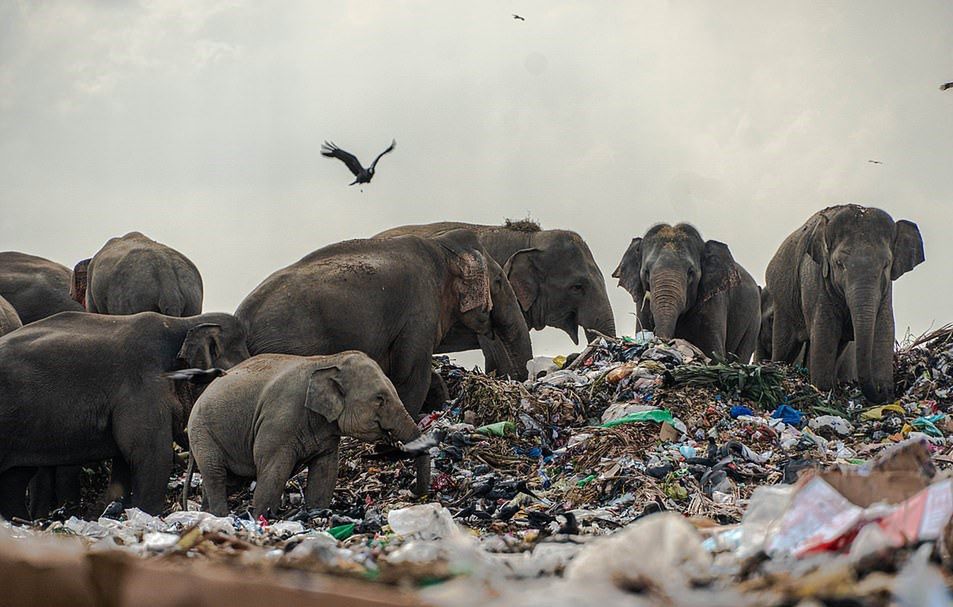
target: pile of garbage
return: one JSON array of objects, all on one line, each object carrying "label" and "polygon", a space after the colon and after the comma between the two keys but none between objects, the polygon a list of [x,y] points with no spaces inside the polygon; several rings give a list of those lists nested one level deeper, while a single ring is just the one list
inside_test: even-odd
[{"label": "pile of garbage", "polygon": [[252,488],[241,488],[229,498],[234,516],[216,517],[200,511],[197,474],[186,511],[177,500],[185,474],[171,478],[168,510],[161,518],[113,506],[95,521],[72,517],[30,525],[2,524],[0,539],[68,535],[88,543],[185,565],[198,559],[273,571],[300,570],[418,588],[431,604],[463,605],[531,601],[532,593],[560,588],[554,604],[633,603],[662,599],[676,605],[714,599],[731,604],[792,604],[808,596],[859,604],[925,604],[946,597],[945,577],[953,568],[953,484],[946,472],[953,463],[953,329],[947,327],[902,348],[896,355],[897,402],[870,407],[855,386],[824,393],[810,385],[805,370],[785,365],[711,361],[686,341],[658,341],[649,332],[622,338],[597,338],[578,356],[533,359],[528,382],[514,382],[457,367],[446,358],[435,358],[435,369],[447,384],[450,400],[419,423],[434,438],[432,494],[423,500],[413,495],[414,465],[391,450],[344,440],[338,484],[329,510],[309,510],[303,502],[304,473],[289,481],[279,513],[271,520],[249,515]]}]

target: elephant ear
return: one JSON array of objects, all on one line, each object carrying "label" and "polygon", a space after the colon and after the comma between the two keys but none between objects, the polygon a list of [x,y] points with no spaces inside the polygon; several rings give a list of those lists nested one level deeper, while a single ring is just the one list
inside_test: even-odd
[{"label": "elephant ear", "polygon": [[719,241],[709,240],[705,244],[701,260],[701,277],[699,283],[697,297],[697,301],[705,301],[715,294],[730,288],[735,265],[735,261],[727,245]]},{"label": "elephant ear", "polygon": [[304,405],[307,409],[323,416],[330,422],[336,421],[343,412],[345,404],[345,389],[340,379],[341,368],[335,366],[319,368],[312,372],[309,378]]},{"label": "elephant ear", "polygon": [[464,250],[456,253],[451,262],[453,268],[454,280],[453,289],[458,298],[460,312],[465,313],[478,308],[482,311],[489,312],[492,308],[492,302],[490,291],[489,275],[486,261],[482,253],[476,250]]},{"label": "elephant ear", "polygon": [[895,280],[925,260],[922,237],[916,224],[906,220],[900,220],[896,222],[893,249],[893,259],[891,271],[891,280]]},{"label": "elephant ear", "polygon": [[807,253],[810,255],[814,262],[821,266],[823,278],[827,278],[830,273],[829,249],[827,241],[826,230],[828,223],[828,218],[825,214],[820,214],[806,241]]},{"label": "elephant ear", "polygon": [[618,279],[618,285],[630,293],[635,301],[641,304],[645,296],[641,280],[642,250],[642,238],[637,237],[632,239],[619,264],[612,274],[612,277]]},{"label": "elephant ear", "polygon": [[85,309],[86,305],[86,294],[88,283],[87,277],[88,275],[88,265],[92,259],[86,259],[77,263],[74,268],[71,275],[71,280],[69,294],[72,299],[81,304]]},{"label": "elephant ear", "polygon": [[542,252],[537,248],[528,248],[517,251],[510,256],[503,266],[503,270],[520,304],[521,309],[525,312],[531,308],[538,297],[541,284],[541,274],[536,263],[536,258]]},{"label": "elephant ear", "polygon": [[222,350],[221,334],[222,330],[221,325],[210,323],[203,323],[190,328],[182,344],[177,356],[178,363],[186,368],[209,369],[214,366],[214,362]]}]

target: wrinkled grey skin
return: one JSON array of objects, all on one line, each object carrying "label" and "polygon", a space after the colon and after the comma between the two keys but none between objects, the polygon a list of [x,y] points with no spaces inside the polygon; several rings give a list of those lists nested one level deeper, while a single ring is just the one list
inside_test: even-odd
[{"label": "wrinkled grey skin", "polygon": [[431,240],[412,236],[389,239],[352,240],[324,247],[268,277],[239,306],[235,315],[247,326],[251,354],[278,353],[302,355],[331,354],[346,350],[359,350],[369,355],[391,380],[411,416],[419,413],[431,382],[431,356],[452,325],[460,323],[482,336],[492,332],[489,276],[484,251],[471,231],[457,230]]},{"label": "wrinkled grey skin", "polygon": [[20,328],[22,324],[14,307],[4,298],[0,295],[0,337],[16,329]]},{"label": "wrinkled grey skin", "polygon": [[[381,233],[378,237],[411,234],[422,236],[438,235],[448,230],[464,228],[475,231],[488,254],[501,265],[522,308],[529,329],[540,330],[547,326],[563,330],[578,345],[578,327],[584,327],[588,341],[596,337],[594,331],[611,336],[615,335],[615,323],[603,276],[584,240],[575,232],[564,230],[517,229],[512,227],[483,225],[454,222],[441,222],[429,224],[401,226]],[[446,345],[445,351],[458,351],[476,348],[471,336],[468,341],[462,334],[456,343]]]},{"label": "wrinkled grey skin", "polygon": [[[495,372],[501,376],[506,376],[522,381],[527,377],[526,364],[533,356],[529,330],[516,296],[499,263],[491,257],[487,256],[486,261],[490,279],[490,293],[493,306],[491,313],[491,320],[494,330],[492,336],[478,335],[460,323],[455,324],[448,332],[441,343],[437,348],[435,353],[442,353],[464,351],[478,347],[484,352],[486,361],[485,368],[487,372]],[[385,233],[374,238],[387,238],[401,235]]]},{"label": "wrinkled grey skin", "polygon": [[176,250],[150,239],[139,232],[132,232],[120,237],[112,238],[90,259],[79,262],[74,269],[70,295],[79,300],[85,299],[86,311],[104,314],[131,314],[147,311],[178,317],[201,315],[203,298],[203,283],[199,271],[191,261]]},{"label": "wrinkled grey skin", "polygon": [[[363,353],[348,351],[333,355],[305,357],[276,354],[258,355],[231,369],[227,375],[213,382],[195,403],[188,425],[191,452],[202,475],[205,498],[209,511],[218,516],[228,515],[226,480],[228,475],[256,479],[253,504],[255,513],[267,515],[277,510],[286,481],[301,467],[309,468],[304,502],[310,508],[329,506],[337,478],[340,436],[351,436],[366,442],[376,442],[388,438],[405,443],[418,438],[421,434],[401,402],[393,385],[384,375],[379,366]],[[429,479],[418,479],[418,484],[429,486]]]},{"label": "wrinkled grey skin", "polygon": [[686,339],[708,354],[723,357],[730,354],[745,362],[749,361],[756,348],[760,324],[760,298],[757,284],[747,271],[733,259],[726,244],[712,240],[704,241],[696,229],[688,224],[679,223],[675,227],[662,223],[649,229],[644,237],[633,239],[612,276],[619,279],[619,285],[630,293],[637,306],[637,316],[642,328],[653,331],[662,339],[681,338]]},{"label": "wrinkled grey skin", "polygon": [[18,252],[0,252],[0,295],[8,301],[17,312],[21,322],[25,325],[63,311],[82,311],[83,307],[69,297],[70,279],[70,270],[65,266],[46,259]]},{"label": "wrinkled grey skin", "polygon": [[[763,288],[761,292],[761,326],[758,343],[754,359],[755,362],[772,361],[771,353],[773,333],[773,322],[774,316],[773,301],[767,288]],[[857,378],[854,341],[850,341],[845,347],[838,359],[837,368],[837,377],[839,382],[849,382],[858,380]],[[807,344],[806,342],[795,358],[794,363],[803,367],[807,367]]]},{"label": "wrinkled grey skin", "polygon": [[808,342],[808,366],[813,384],[823,390],[830,390],[835,383],[837,359],[851,339],[855,342],[856,373],[866,398],[876,404],[892,400],[894,391],[893,378],[894,319],[892,305],[892,282],[924,261],[922,237],[916,224],[905,220],[895,221],[883,210],[855,205],[839,205],[819,211],[783,242],[769,264],[766,273],[766,285],[774,302],[772,359],[792,362],[804,344]]},{"label": "wrinkled grey skin", "polygon": [[153,514],[163,510],[165,491],[173,461],[172,440],[187,446],[184,430],[189,411],[201,387],[161,377],[164,372],[188,368],[228,368],[248,357],[243,329],[237,319],[227,314],[208,314],[178,319],[149,312],[125,317],[67,312],[33,323],[0,338],[0,515],[26,517],[25,488],[37,467],[76,465],[109,458],[121,458],[131,469],[132,504]]}]

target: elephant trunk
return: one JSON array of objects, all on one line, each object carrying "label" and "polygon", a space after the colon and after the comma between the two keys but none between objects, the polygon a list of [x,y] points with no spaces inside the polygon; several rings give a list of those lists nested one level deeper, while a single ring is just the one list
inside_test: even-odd
[{"label": "elephant trunk", "polygon": [[[416,482],[414,491],[416,495],[421,496],[429,493],[431,481],[431,459],[429,453],[423,453],[415,457]],[[410,416],[406,411],[402,411],[403,415],[399,416],[394,427],[390,432],[393,438],[405,444],[420,438],[421,432]]]},{"label": "elephant trunk", "polygon": [[677,322],[686,305],[687,277],[684,273],[677,270],[660,270],[652,273],[651,280],[651,310],[655,328],[655,334],[662,339],[670,339],[674,337]]},{"label": "elephant trunk", "polygon": [[612,337],[616,337],[616,329],[612,309],[607,297],[603,297],[602,300],[591,306],[580,310],[578,322],[585,330],[586,337],[589,342],[598,337],[597,333]]},{"label": "elephant trunk", "polygon": [[872,364],[874,356],[874,336],[880,302],[880,293],[876,288],[860,287],[848,291],[846,299],[851,315],[855,344],[855,355],[858,378],[865,396],[870,400],[877,401],[880,396],[874,382]]},{"label": "elephant trunk", "polygon": [[511,338],[499,334],[494,338],[483,336],[478,336],[478,340],[486,358],[486,372],[492,371],[502,376],[506,376],[519,381],[524,381],[528,374],[526,364],[532,357],[532,346],[528,331],[524,326],[523,332]]}]

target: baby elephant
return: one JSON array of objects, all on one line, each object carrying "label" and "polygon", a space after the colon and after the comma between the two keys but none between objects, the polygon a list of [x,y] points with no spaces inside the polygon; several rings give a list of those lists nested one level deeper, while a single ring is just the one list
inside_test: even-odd
[{"label": "baby elephant", "polygon": [[[228,475],[257,480],[253,502],[256,515],[277,510],[286,481],[302,466],[308,467],[305,501],[309,508],[328,507],[337,478],[339,441],[343,434],[371,443],[385,438],[407,443],[420,437],[420,432],[401,402],[393,385],[373,360],[361,352],[347,351],[333,355],[308,357],[278,354],[258,355],[229,370],[227,375],[213,382],[196,402],[187,425],[191,451],[202,476],[208,510],[219,516],[228,514],[226,480]],[[417,457],[417,490],[424,493],[429,484],[429,457]]]}]

